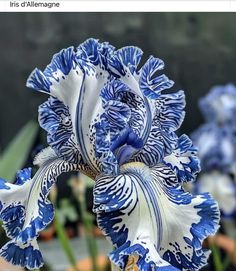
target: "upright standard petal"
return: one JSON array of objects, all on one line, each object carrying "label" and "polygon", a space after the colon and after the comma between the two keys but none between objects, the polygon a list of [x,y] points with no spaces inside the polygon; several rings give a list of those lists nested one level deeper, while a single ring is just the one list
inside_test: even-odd
[{"label": "upright standard petal", "polygon": [[[32,72],[27,82],[27,86],[39,91],[48,93],[63,103],[60,110],[68,111],[66,115],[71,121],[73,130],[68,133],[74,135],[74,139],[69,142],[75,145],[79,152],[79,157],[83,157],[83,161],[90,167],[92,171],[96,174],[100,171],[99,164],[95,154],[95,125],[99,120],[103,112],[102,103],[100,97],[101,90],[109,80],[111,75],[106,68],[107,64],[107,57],[114,48],[106,43],[99,43],[97,40],[89,39],[78,47],[75,51],[73,47],[64,49],[54,56],[51,62],[43,72],[37,69]],[[52,109],[56,114],[60,112],[55,112],[55,101]]]},{"label": "upright standard petal", "polygon": [[123,166],[120,171],[122,173],[116,177],[102,177],[96,180],[94,191],[94,210],[97,214],[98,224],[106,236],[116,248],[110,255],[110,259],[123,270],[127,261],[127,256],[135,254],[139,254],[139,259],[137,263],[140,271],[155,270],[198,270],[207,263],[208,252],[204,251],[201,246],[202,242],[207,236],[215,233],[218,227],[219,219],[218,207],[216,203],[209,194],[205,193],[197,196],[193,196],[183,190],[179,184],[175,174],[171,169],[164,165],[160,165],[150,168],[141,163],[131,163]]},{"label": "upright standard petal", "polygon": [[178,92],[173,94],[167,94],[159,95],[157,99],[153,103],[149,102],[152,108],[152,116],[149,121],[150,123],[150,129],[151,130],[147,131],[146,140],[144,146],[140,152],[136,155],[135,160],[138,161],[143,162],[148,165],[152,166],[163,161],[164,157],[171,154],[177,147],[178,143],[178,136],[174,133],[180,126],[184,118],[185,114],[184,110],[185,104],[185,96],[182,90]]}]

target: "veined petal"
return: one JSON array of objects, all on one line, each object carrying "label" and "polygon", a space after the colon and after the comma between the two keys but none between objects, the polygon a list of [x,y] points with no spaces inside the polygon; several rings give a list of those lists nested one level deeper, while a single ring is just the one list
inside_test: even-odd
[{"label": "veined petal", "polygon": [[141,49],[137,47],[133,46],[128,46],[120,49],[114,52],[114,54],[110,57],[109,62],[109,68],[115,76],[116,77],[117,77],[130,88],[130,91],[136,95],[143,97],[143,95],[140,89],[138,80],[139,76],[139,71],[138,73],[137,67],[141,59],[143,53]]},{"label": "veined petal", "polygon": [[163,75],[158,76],[153,79],[154,78],[152,78],[155,73],[156,72],[163,69],[164,67],[164,63],[161,59],[155,58],[152,55],[147,61],[142,68],[140,78],[140,87],[145,96],[151,99],[155,99],[158,98],[162,91],[164,90],[172,87],[174,83],[173,81],[169,80],[167,76]]},{"label": "veined petal", "polygon": [[119,128],[123,128],[128,122],[131,116],[131,111],[128,106],[120,101],[110,100],[110,101],[106,103],[104,107],[106,112],[106,114],[110,123],[113,123],[113,125],[117,125]]},{"label": "veined petal", "polygon": [[[109,175],[113,175],[118,172],[117,166],[127,161],[143,146],[143,142],[139,135],[141,134],[144,127],[145,112],[144,107],[139,109],[136,105],[142,104],[139,96],[135,95],[131,92],[129,87],[118,79],[113,79],[101,90],[101,95],[103,106],[105,112],[101,117],[101,121],[96,124],[96,151],[99,156],[104,169],[103,172]],[[105,157],[107,161],[104,160]]]},{"label": "veined petal", "polygon": [[141,58],[143,54],[142,50],[140,48],[133,46],[128,46],[120,49],[116,51],[115,52],[109,60],[109,64],[110,68],[114,70],[114,73],[119,75],[122,76],[129,75],[129,71],[132,75],[137,75],[137,68],[140,62]]},{"label": "veined petal", "polygon": [[142,136],[144,139],[144,146],[142,150],[136,155],[135,160],[146,163],[147,165],[152,166],[162,161],[166,155],[170,155],[176,149],[178,142],[178,138],[175,132],[181,124],[184,118],[185,114],[184,110],[185,104],[185,97],[183,91],[180,91],[173,94],[160,94],[156,100],[152,100],[148,99],[147,101],[149,105],[149,117],[147,120],[146,127],[150,126],[144,132]]},{"label": "veined petal", "polygon": [[113,55],[115,48],[107,42],[100,43],[97,39],[90,38],[84,42],[78,47],[77,56],[78,61],[83,68],[88,74],[93,68],[89,63],[93,64],[95,66],[100,66],[100,68],[107,70],[108,68],[108,62],[109,58]]},{"label": "veined petal", "polygon": [[[19,185],[15,184],[7,183],[1,180],[0,193],[0,204],[1,208],[0,213],[0,218],[3,222],[3,226],[6,231],[8,237],[14,240],[5,246],[2,253],[10,253],[8,258],[5,254],[5,259],[9,259],[16,256],[13,251],[20,254],[22,252],[25,256],[19,260],[23,267],[25,263],[30,264],[31,258],[27,256],[30,252],[38,254],[38,250],[35,246],[34,238],[37,238],[39,231],[43,230],[52,220],[54,215],[53,205],[46,199],[52,185],[55,183],[57,176],[66,171],[79,170],[79,166],[75,164],[71,164],[57,157],[55,153],[50,155],[45,162],[41,157],[41,166],[32,179],[31,178]],[[17,261],[17,259],[12,259],[12,261]]]},{"label": "veined petal", "polygon": [[[147,115],[145,106],[145,102],[143,98],[133,93],[129,86],[124,83],[120,80],[116,79],[112,79],[101,91],[101,96],[103,104],[103,108],[104,108],[106,112],[106,105],[113,101],[119,102],[127,108],[126,112],[127,112],[124,125],[123,125],[122,129],[127,125],[135,131],[140,136],[143,132],[144,127],[145,129],[145,124]],[[111,132],[113,138],[119,134],[120,128],[114,122],[110,122]],[[128,110],[129,107],[129,112]]]},{"label": "veined petal", "polygon": [[39,106],[39,123],[43,129],[44,129],[48,132],[47,138],[48,144],[54,149],[58,156],[62,157],[67,160],[73,163],[83,163],[81,155],[73,131],[72,123],[70,115],[68,108],[61,102],[57,98],[50,97],[46,102]]},{"label": "veined petal", "polygon": [[112,175],[117,174],[118,170],[118,163],[116,158],[114,154],[111,150],[111,130],[107,119],[105,118],[95,125],[96,129],[96,154],[100,161],[102,165],[102,172],[109,175],[110,174]]},{"label": "veined petal", "polygon": [[141,163],[130,163],[122,166],[120,175],[116,177],[101,177],[96,182],[94,190],[94,210],[97,214],[98,224],[106,236],[116,248],[111,254],[110,259],[121,268],[125,267],[127,260],[127,255],[138,254],[139,258],[137,264],[140,271],[155,270],[198,270],[207,263],[208,252],[204,251],[201,246],[203,239],[210,235],[215,233],[218,227],[219,219],[219,211],[216,203],[207,193],[202,195],[194,196],[184,191],[178,183],[175,173],[168,167],[161,165],[150,168]]},{"label": "veined petal", "polygon": [[176,131],[181,125],[185,116],[185,112],[184,110],[186,102],[185,101],[185,95],[183,91],[178,91],[178,92],[170,94],[162,94],[156,101],[155,108],[156,106],[156,114],[158,114],[160,124],[162,128],[171,131]]},{"label": "veined petal", "polygon": [[182,135],[178,140],[178,144],[177,147],[171,154],[164,157],[163,162],[164,163],[168,166],[174,171],[176,172],[177,177],[180,182],[183,182],[194,181],[198,172],[200,171],[200,162],[197,156],[197,150],[193,145],[191,140],[186,135]]},{"label": "veined petal", "polygon": [[64,104],[64,109],[68,108],[69,113],[72,124],[72,129],[71,133],[75,135],[75,139],[70,141],[71,147],[78,146],[79,151],[84,161],[93,171],[96,175],[100,170],[100,166],[95,154],[95,138],[93,135],[95,132],[95,124],[99,121],[100,117],[103,113],[102,102],[100,98],[100,94],[101,90],[110,79],[110,75],[109,71],[105,69],[106,63],[106,57],[112,49],[107,43],[101,44],[96,40],[91,39],[79,46],[76,51],[71,47],[64,49],[54,56],[51,62],[43,72],[35,71],[31,74],[27,82],[27,86],[35,89],[46,92],[55,97]]},{"label": "veined petal", "polygon": [[173,132],[162,129],[159,124],[159,120],[157,115],[153,121],[153,123],[152,128],[149,135],[146,143],[144,146],[136,156],[134,159],[136,161],[142,162],[150,166],[153,166],[157,164],[163,160],[165,156],[172,153],[172,152],[176,147],[178,138],[176,134]]}]

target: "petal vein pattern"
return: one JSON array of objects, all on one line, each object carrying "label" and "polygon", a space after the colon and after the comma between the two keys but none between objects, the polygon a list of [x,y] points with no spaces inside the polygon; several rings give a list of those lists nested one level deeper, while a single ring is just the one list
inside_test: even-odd
[{"label": "petal vein pattern", "polygon": [[187,192],[180,186],[175,174],[171,169],[164,165],[161,165],[150,168],[141,163],[130,163],[123,166],[120,175],[112,178],[102,177],[97,180],[94,189],[94,210],[97,214],[98,224],[105,234],[115,247],[115,249],[110,255],[110,259],[122,270],[124,270],[128,255],[139,254],[138,266],[140,271],[147,270],[198,270],[207,263],[208,253],[202,249],[201,245],[204,238],[207,236],[215,233],[218,227],[219,219],[219,213],[218,206],[208,193],[193,196]]},{"label": "petal vein pattern", "polygon": [[27,79],[27,86],[33,89],[50,95],[49,99],[39,107],[39,124],[47,133],[47,140],[49,147],[36,156],[34,163],[40,168],[31,179],[31,168],[18,171],[15,184],[11,184],[0,178],[0,218],[10,240],[1,250],[0,254],[9,262],[31,269],[39,268],[43,263],[42,256],[37,245],[37,235],[53,220],[53,206],[47,199],[48,194],[58,175],[65,171],[81,171],[95,180],[94,193],[94,211],[97,215],[98,225],[115,248],[109,258],[124,271],[130,256],[138,256],[137,264],[140,271],[159,270],[163,271],[190,270],[198,270],[207,263],[208,252],[202,249],[202,240],[217,231],[219,219],[219,211],[216,203],[209,194],[191,195],[182,188],[183,182],[192,182],[200,170],[197,151],[189,138],[185,135],[178,136],[176,132],[181,125],[185,115],[185,96],[182,90],[168,93],[174,82],[161,72],[165,65],[161,59],[151,56],[141,68],[142,50],[134,46],[128,46],[117,50],[107,42],[100,43],[97,39],[88,39],[76,48],[70,47],[54,55],[49,65],[42,71],[36,68]]},{"label": "petal vein pattern", "polygon": [[[19,172],[17,176],[17,183],[15,184],[8,183],[4,180],[0,178],[0,219],[2,220],[4,228],[8,237],[12,239],[1,250],[0,255],[2,256],[14,264],[25,266],[31,269],[34,268],[38,268],[42,263],[42,257],[37,245],[36,239],[38,235],[39,231],[43,230],[53,219],[54,211],[52,204],[48,201],[47,197],[52,186],[55,182],[57,177],[63,172],[81,169],[75,164],[71,164],[59,158],[55,155],[42,163],[40,168],[32,179],[31,176],[31,169],[25,169]],[[31,251],[33,259],[27,258]],[[22,253],[26,256],[19,257]]]}]

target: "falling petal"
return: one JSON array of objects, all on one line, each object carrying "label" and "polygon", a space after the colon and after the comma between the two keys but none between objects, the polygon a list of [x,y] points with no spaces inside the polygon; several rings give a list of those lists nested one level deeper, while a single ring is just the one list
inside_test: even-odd
[{"label": "falling petal", "polygon": [[132,163],[124,165],[121,169],[120,175],[116,177],[102,177],[97,179],[94,190],[94,210],[97,214],[98,224],[106,236],[116,248],[110,255],[110,259],[123,270],[127,260],[127,256],[137,253],[139,255],[139,259],[137,263],[140,271],[153,270],[198,270],[207,263],[208,252],[204,251],[201,246],[202,242],[207,236],[215,233],[218,227],[219,217],[218,208],[216,203],[207,193],[196,196],[193,196],[181,188],[174,172],[168,167],[161,165],[150,168],[141,163]]},{"label": "falling petal", "polygon": [[23,244],[17,243],[13,241],[10,241],[1,248],[0,252],[0,256],[1,256],[9,262],[15,265],[26,267],[31,270],[37,269],[41,267],[43,264],[43,260],[42,255],[39,249],[36,239],[33,239],[33,240],[27,243],[28,244]]},{"label": "falling petal", "polygon": [[[3,180],[0,181],[0,204],[1,208],[0,213],[0,217],[3,222],[3,226],[8,237],[13,240],[3,248],[2,253],[8,261],[10,256],[14,257],[13,262],[19,260],[22,266],[32,265],[38,261],[31,263],[30,260],[34,261],[33,259],[26,257],[30,250],[33,254],[38,255],[38,249],[33,245],[32,247],[32,242],[38,235],[39,231],[43,230],[52,220],[54,215],[53,205],[47,200],[47,197],[51,187],[55,183],[57,176],[64,172],[81,169],[75,164],[71,164],[57,157],[54,152],[54,156],[49,156],[47,160],[43,161],[41,158],[41,166],[35,175],[31,180],[29,170],[25,169],[18,173],[17,177],[21,176],[29,178],[22,183],[15,184],[7,183]],[[20,251],[24,251],[25,255],[18,259],[18,254],[21,254]],[[5,253],[11,252],[7,257],[4,253],[5,250]],[[12,252],[16,250],[16,254]]]}]

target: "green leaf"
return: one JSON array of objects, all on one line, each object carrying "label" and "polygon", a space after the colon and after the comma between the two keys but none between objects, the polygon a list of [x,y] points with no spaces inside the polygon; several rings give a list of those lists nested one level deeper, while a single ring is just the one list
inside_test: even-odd
[{"label": "green leaf", "polygon": [[78,271],[78,269],[76,266],[76,259],[74,255],[73,251],[68,238],[65,232],[64,228],[61,223],[58,215],[58,211],[56,209],[55,214],[54,220],[56,231],[58,236],[59,242],[60,242],[63,249],[70,263],[74,268],[75,271]]},{"label": "green leaf", "polygon": [[26,160],[30,152],[36,136],[38,129],[38,125],[35,121],[30,121],[25,125],[13,139],[3,152],[0,157],[0,174],[1,178],[3,178],[9,181],[13,181],[15,179],[15,175],[17,171],[23,167]]},{"label": "green leaf", "polygon": [[211,244],[210,247],[212,251],[212,253],[213,261],[215,269],[213,270],[218,271],[223,271],[224,269],[223,264],[222,262],[219,248],[214,244]]}]

